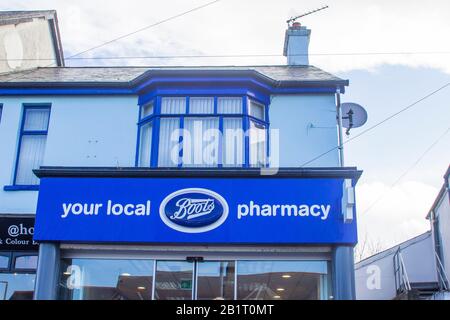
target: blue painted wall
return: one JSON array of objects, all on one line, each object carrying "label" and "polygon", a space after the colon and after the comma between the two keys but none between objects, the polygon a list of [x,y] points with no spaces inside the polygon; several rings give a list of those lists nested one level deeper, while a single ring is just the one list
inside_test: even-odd
[{"label": "blue painted wall", "polygon": [[[338,142],[335,97],[333,94],[311,94],[309,95],[282,95],[272,96],[269,112],[271,129],[279,129],[280,145],[280,166],[285,167],[299,167],[321,154],[337,146]],[[334,151],[304,166],[306,167],[322,167],[339,166],[338,149]],[[273,138],[270,143],[272,151],[275,147]]]},{"label": "blue painted wall", "polygon": [[134,166],[135,161],[138,113],[137,97],[118,97],[86,97],[58,98],[53,100],[44,164],[48,166],[116,166],[125,167]]},{"label": "blue painted wall", "polygon": [[[0,214],[34,213],[36,209],[37,191],[4,191],[3,186],[12,184],[13,180],[23,103],[51,103],[51,113],[44,161],[44,165],[53,166],[135,166],[138,111],[138,96],[31,96],[25,97],[11,96],[9,97],[0,97],[0,101],[3,105],[3,113],[0,126]],[[323,152],[337,146],[337,139],[335,103],[333,94],[272,95],[269,108],[270,128],[279,129],[280,167],[297,167]],[[336,150],[306,166],[339,166],[338,153]],[[275,141],[271,141],[271,150],[277,150],[274,146]]]},{"label": "blue painted wall", "polygon": [[138,109],[137,102],[137,96],[85,97],[74,96],[60,97],[16,97],[0,98],[3,108],[3,114],[0,125],[0,214],[30,213],[35,214],[38,191],[4,191],[3,186],[13,184],[15,160],[16,161],[23,103],[51,103],[51,112],[44,161],[43,165],[64,166],[134,166],[136,147]]}]

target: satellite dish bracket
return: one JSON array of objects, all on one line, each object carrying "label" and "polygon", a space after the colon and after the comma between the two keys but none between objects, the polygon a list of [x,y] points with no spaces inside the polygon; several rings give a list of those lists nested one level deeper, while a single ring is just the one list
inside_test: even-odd
[{"label": "satellite dish bracket", "polygon": [[342,119],[348,119],[349,121],[349,125],[345,132],[348,137],[350,134],[350,130],[353,126],[353,115],[354,113],[352,109],[351,108],[348,112],[346,117],[342,117]]}]

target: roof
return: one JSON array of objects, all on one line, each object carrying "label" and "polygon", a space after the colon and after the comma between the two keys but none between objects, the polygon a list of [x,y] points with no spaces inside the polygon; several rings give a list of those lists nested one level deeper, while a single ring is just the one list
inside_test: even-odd
[{"label": "roof", "polygon": [[56,10],[35,10],[31,11],[0,11],[0,26],[4,25],[8,25],[24,23],[33,21],[33,19],[44,19],[49,22],[50,30],[51,34],[58,66],[64,66],[64,58],[60,34],[57,15]]},{"label": "roof", "polygon": [[53,19],[56,14],[56,10],[38,10],[34,11],[0,11],[0,25],[16,24],[25,22],[29,22],[36,18],[43,18],[47,20]]},{"label": "roof", "polygon": [[71,67],[49,68],[39,68],[31,70],[0,75],[0,87],[15,87],[53,85],[91,85],[95,84],[108,85],[132,85],[141,82],[146,79],[158,76],[185,76],[189,75],[198,76],[223,76],[227,77],[245,74],[259,78],[263,81],[278,85],[287,86],[301,85],[322,86],[348,86],[348,80],[344,80],[313,66],[296,66],[278,65],[276,66],[213,66],[191,67]]},{"label": "roof", "polygon": [[404,249],[408,247],[424,240],[430,237],[431,235],[431,231],[428,231],[422,234],[421,234],[403,242],[392,247],[375,254],[356,263],[355,265],[355,269],[358,269],[388,256],[395,253],[398,249]]}]

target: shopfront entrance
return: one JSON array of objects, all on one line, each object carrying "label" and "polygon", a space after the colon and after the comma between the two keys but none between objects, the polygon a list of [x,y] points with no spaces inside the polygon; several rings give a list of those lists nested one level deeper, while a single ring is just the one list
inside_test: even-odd
[{"label": "shopfront entrance", "polygon": [[330,289],[330,277],[327,261],[296,260],[206,260],[191,258],[184,260],[122,259],[73,258],[62,260],[60,284],[60,298],[72,300],[229,300],[310,300],[329,299],[331,294]]}]

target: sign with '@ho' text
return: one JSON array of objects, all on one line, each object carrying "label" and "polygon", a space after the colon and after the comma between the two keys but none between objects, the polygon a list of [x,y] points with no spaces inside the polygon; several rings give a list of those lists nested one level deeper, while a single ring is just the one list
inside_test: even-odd
[{"label": "sign with '@ho' text", "polygon": [[24,217],[20,218],[14,217],[0,217],[0,251],[33,251],[38,250],[38,244],[33,241],[34,225],[35,219],[31,217]]},{"label": "sign with '@ho' text", "polygon": [[138,243],[273,243],[308,244],[357,243],[356,222],[344,223],[342,216],[343,179],[266,178],[59,178],[41,178],[35,230],[35,240],[42,241]]}]

